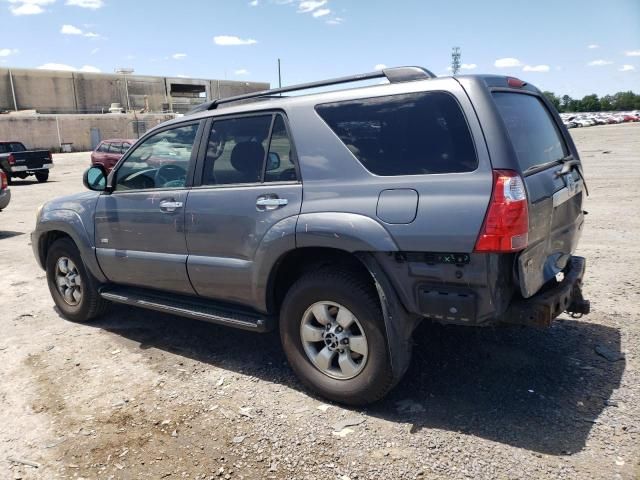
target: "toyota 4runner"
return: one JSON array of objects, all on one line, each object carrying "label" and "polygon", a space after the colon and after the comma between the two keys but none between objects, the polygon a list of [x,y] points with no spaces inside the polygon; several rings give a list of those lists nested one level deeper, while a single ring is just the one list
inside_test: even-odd
[{"label": "toyota 4runner", "polygon": [[[88,192],[53,200],[40,207],[32,242],[36,258],[43,267],[54,302],[65,317],[82,323],[100,315],[110,301],[259,332],[278,328],[289,363],[304,384],[331,400],[358,405],[380,399],[399,381],[410,363],[412,333],[421,319],[473,327],[507,323],[546,326],[561,313],[588,314],[589,304],[580,293],[586,260],[573,255],[584,225],[583,198],[587,191],[577,150],[555,110],[536,88],[516,78],[487,75],[436,78],[430,71],[416,67],[398,68],[244,95],[206,103],[191,114],[158,126],[134,144],[108,175],[102,166],[93,166],[83,175]],[[283,93],[386,77],[386,84],[287,97]]]}]

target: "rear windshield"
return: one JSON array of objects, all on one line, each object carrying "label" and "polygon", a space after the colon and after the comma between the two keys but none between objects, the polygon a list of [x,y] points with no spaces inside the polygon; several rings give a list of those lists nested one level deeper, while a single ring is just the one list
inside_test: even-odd
[{"label": "rear windshield", "polygon": [[534,96],[525,94],[502,92],[494,92],[493,96],[503,120],[507,128],[510,139],[516,152],[519,164],[523,172],[544,164],[560,160],[568,155],[568,150],[552,117],[540,99]]},{"label": "rear windshield", "polygon": [[464,172],[476,170],[478,164],[472,139],[464,116],[457,102],[451,95],[441,92],[418,93],[388,96],[324,104],[316,107],[317,112],[365,168],[376,175],[387,176]]},{"label": "rear windshield", "polygon": [[26,149],[22,143],[16,142],[9,142],[7,143],[0,143],[0,153],[4,153],[19,152],[25,151]]}]

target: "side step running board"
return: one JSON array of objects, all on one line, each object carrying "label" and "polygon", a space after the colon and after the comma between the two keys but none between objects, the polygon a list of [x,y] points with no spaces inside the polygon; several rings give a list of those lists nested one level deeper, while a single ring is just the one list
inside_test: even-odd
[{"label": "side step running board", "polygon": [[222,306],[215,303],[198,298],[152,291],[136,288],[128,288],[112,286],[105,286],[100,289],[101,297],[112,302],[124,304],[209,322],[256,332],[264,332],[272,330],[276,321],[271,317],[233,308],[228,306]]}]

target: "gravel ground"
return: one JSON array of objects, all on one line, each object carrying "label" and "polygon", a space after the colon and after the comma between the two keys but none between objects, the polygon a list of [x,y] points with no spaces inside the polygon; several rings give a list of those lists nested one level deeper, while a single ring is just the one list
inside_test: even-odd
[{"label": "gravel ground", "polygon": [[477,330],[424,324],[417,332],[414,361],[405,379],[384,401],[365,409],[346,409],[306,394],[286,363],[276,334],[258,335],[141,310],[119,307],[91,326],[70,323],[58,316],[30,247],[28,234],[34,226],[36,207],[48,198],[81,190],[81,173],[88,163],[87,153],[56,155],[50,183],[18,182],[12,187],[13,201],[0,217],[0,478],[235,478],[312,479],[453,478],[640,478],[640,323],[640,264],[638,198],[640,191],[640,123],[571,130],[583,158],[591,195],[586,206],[589,213],[579,253],[587,257],[586,296],[592,300],[592,314],[579,320],[563,315],[546,331],[515,327]]}]

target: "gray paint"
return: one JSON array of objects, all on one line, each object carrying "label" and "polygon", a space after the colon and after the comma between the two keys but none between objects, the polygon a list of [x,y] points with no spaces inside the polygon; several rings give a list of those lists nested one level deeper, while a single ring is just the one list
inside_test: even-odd
[{"label": "gray paint", "polygon": [[376,212],[377,217],[383,222],[391,224],[408,224],[415,220],[417,213],[419,197],[418,192],[412,189],[391,189],[384,190],[379,194]]}]

